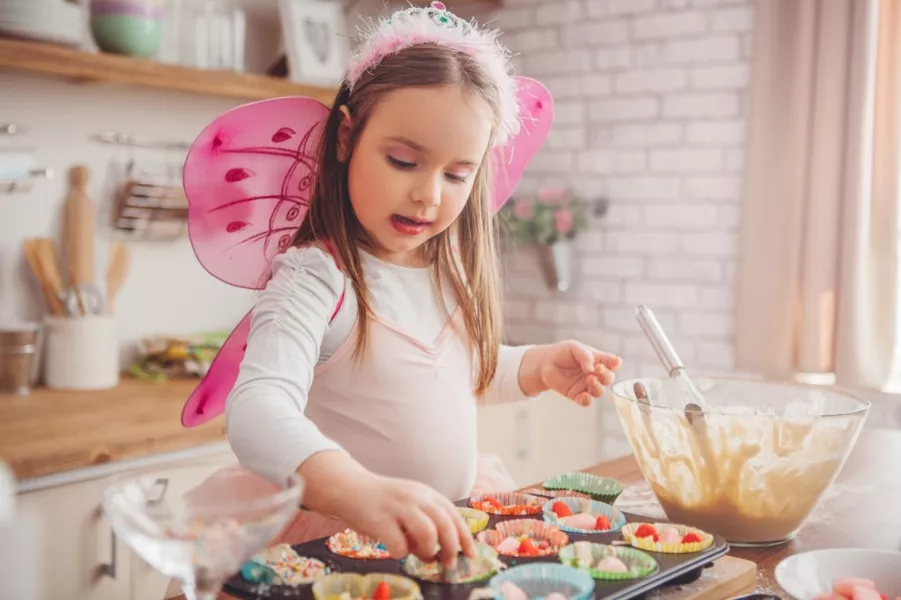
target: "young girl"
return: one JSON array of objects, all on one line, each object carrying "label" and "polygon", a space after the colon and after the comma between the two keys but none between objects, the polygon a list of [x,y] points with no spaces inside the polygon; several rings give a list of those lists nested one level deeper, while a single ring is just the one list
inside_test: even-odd
[{"label": "young girl", "polygon": [[350,528],[381,540],[395,557],[413,554],[430,559],[439,545],[449,565],[460,551],[473,554],[472,536],[452,503],[478,491],[512,489],[510,478],[477,456],[477,403],[517,402],[551,389],[584,406],[611,384],[621,359],[573,341],[522,347],[501,345],[501,305],[488,165],[492,150],[518,131],[515,88],[504,51],[489,33],[458,19],[437,2],[431,8],[402,10],[370,32],[353,61],[323,127],[314,189],[305,218],[292,244],[273,260],[272,275],[254,307],[244,358],[226,406],[226,435],[243,466],[277,483],[297,471],[305,481],[302,510],[280,540],[295,544]]}]

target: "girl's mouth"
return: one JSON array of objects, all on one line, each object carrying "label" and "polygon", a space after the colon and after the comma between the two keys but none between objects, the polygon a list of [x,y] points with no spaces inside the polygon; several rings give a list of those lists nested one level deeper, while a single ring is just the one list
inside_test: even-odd
[{"label": "girl's mouth", "polygon": [[391,216],[391,221],[394,228],[401,233],[413,236],[418,235],[426,231],[432,223],[395,214]]}]

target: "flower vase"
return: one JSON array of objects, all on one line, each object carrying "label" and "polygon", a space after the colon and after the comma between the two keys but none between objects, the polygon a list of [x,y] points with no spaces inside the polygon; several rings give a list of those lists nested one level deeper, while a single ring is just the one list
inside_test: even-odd
[{"label": "flower vase", "polygon": [[539,261],[547,286],[553,290],[561,292],[567,291],[571,285],[573,261],[573,249],[569,240],[561,240],[546,244],[539,244],[537,248]]}]

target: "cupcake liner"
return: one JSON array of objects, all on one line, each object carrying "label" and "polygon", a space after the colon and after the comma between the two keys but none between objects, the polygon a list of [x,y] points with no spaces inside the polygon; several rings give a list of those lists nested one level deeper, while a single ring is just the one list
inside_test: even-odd
[{"label": "cupcake liner", "polygon": [[702,542],[682,543],[673,543],[655,542],[652,537],[637,538],[633,535],[637,528],[646,523],[629,523],[622,528],[622,537],[634,547],[644,550],[663,553],[689,553],[700,552],[710,547],[713,542],[713,536],[699,529],[672,523],[647,523],[652,525],[659,531],[665,527],[674,527],[681,537],[690,532],[694,532],[702,538]]},{"label": "cupcake liner", "polygon": [[352,600],[364,600],[372,597],[376,588],[380,583],[385,582],[390,586],[391,592],[390,596],[391,600],[422,600],[422,594],[419,585],[413,580],[403,576],[383,573],[372,573],[364,575],[356,573],[335,573],[320,578],[311,586],[315,600],[333,600],[345,593],[349,595]]},{"label": "cupcake liner", "polygon": [[[620,547],[584,541],[578,541],[560,550],[558,557],[562,564],[585,571],[595,579],[610,581],[619,581],[643,578],[655,573],[660,569],[657,561],[651,556],[642,551],[629,547]],[[599,561],[607,556],[614,556],[623,562],[628,569],[628,573],[619,573],[599,570],[595,568]]]},{"label": "cupcake liner", "polygon": [[345,529],[344,531],[335,534],[328,538],[326,545],[329,550],[335,554],[346,557],[358,559],[370,559],[377,560],[391,558],[385,546],[378,541],[368,536],[361,535],[350,529]]},{"label": "cupcake liner", "polygon": [[587,494],[572,490],[565,489],[557,490],[553,490],[542,488],[529,488],[521,491],[524,494],[548,498],[552,498],[573,497],[590,499],[591,497]]},{"label": "cupcake liner", "polygon": [[500,493],[479,494],[471,497],[469,503],[471,507],[489,514],[508,516],[517,516],[536,515],[542,512],[543,499],[525,494],[504,492]]},{"label": "cupcake liner", "polygon": [[318,578],[329,574],[333,570],[329,564],[319,559],[299,555],[289,544],[278,544],[257,553],[242,566],[240,573],[245,580],[250,582],[295,587],[312,584]]},{"label": "cupcake liner", "polygon": [[[617,532],[626,524],[625,516],[616,508],[608,504],[592,500],[577,498],[561,498],[547,501],[543,507],[543,514],[544,520],[567,532],[583,534],[595,534]],[[588,529],[580,529],[564,523],[552,510],[553,506],[556,502],[561,502],[567,505],[573,513],[588,512],[596,517],[602,515],[606,516],[610,520],[611,528],[606,530]]]},{"label": "cupcake liner", "polygon": [[623,491],[623,485],[615,479],[601,477],[587,473],[576,472],[561,474],[550,478],[542,483],[543,487],[553,490],[570,490],[588,494],[592,499],[612,505],[616,499]]},{"label": "cupcake liner", "polygon": [[489,587],[494,593],[495,597],[501,599],[505,598],[504,589],[511,584],[524,591],[527,598],[545,598],[555,592],[561,594],[569,600],[588,600],[594,593],[595,583],[591,576],[586,572],[562,564],[546,563],[534,563],[513,567],[497,575],[490,580]]},{"label": "cupcake liner", "polygon": [[[524,558],[529,558],[553,555],[570,542],[566,533],[550,523],[531,519],[520,519],[497,523],[494,528],[478,533],[477,540],[488,545],[502,555],[511,557]],[[508,550],[497,547],[508,538],[522,539],[527,538],[531,539],[536,546],[543,541],[548,542],[549,548],[539,550],[537,555],[525,554],[520,553],[518,549]]]},{"label": "cupcake liner", "polygon": [[456,507],[457,511],[465,520],[469,528],[470,533],[474,535],[485,529],[488,525],[489,519],[489,515],[482,511],[467,507]]},{"label": "cupcake liner", "polygon": [[[460,580],[454,582],[445,580],[442,576],[442,567],[438,561],[425,562],[412,554],[403,560],[401,567],[404,572],[414,579],[430,583],[446,584],[450,585],[472,583],[486,580],[507,566],[498,559],[498,554],[495,549],[484,543],[476,542],[477,555],[475,558],[459,559],[458,564]],[[463,560],[467,561],[464,567]]]}]

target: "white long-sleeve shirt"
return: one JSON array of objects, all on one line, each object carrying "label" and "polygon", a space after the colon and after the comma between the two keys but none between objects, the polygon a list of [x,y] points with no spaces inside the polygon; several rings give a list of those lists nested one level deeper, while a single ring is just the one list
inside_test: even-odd
[{"label": "white long-sleeve shirt", "polygon": [[[404,337],[428,350],[430,344],[442,342],[449,320],[437,298],[430,269],[392,265],[363,252],[364,272],[377,322],[400,335],[373,335],[370,349],[377,372],[346,370],[337,381],[331,364],[342,361],[357,320],[357,301],[351,285],[325,251],[314,247],[288,250],[273,261],[273,276],[254,307],[246,351],[238,377],[226,404],[226,425],[229,442],[242,465],[274,481],[281,482],[311,456],[325,450],[344,449],[371,470],[387,475],[421,479],[456,500],[474,475],[476,428],[474,402],[468,395],[474,383],[474,369],[460,370],[462,362],[450,354],[425,365],[403,357],[394,362],[386,354],[417,350],[400,346],[378,348],[381,339],[386,347]],[[496,377],[481,402],[488,403],[513,402],[527,398],[519,386],[519,365],[528,347],[501,346]],[[432,444],[440,439],[453,440],[458,448],[443,448]],[[456,308],[452,295],[446,291],[446,305],[452,313]],[[435,470],[453,471],[459,462],[473,463],[460,465],[456,477]],[[410,453],[419,455],[415,462],[407,457]],[[453,365],[454,373],[440,373]]]}]

